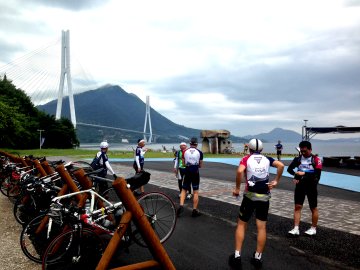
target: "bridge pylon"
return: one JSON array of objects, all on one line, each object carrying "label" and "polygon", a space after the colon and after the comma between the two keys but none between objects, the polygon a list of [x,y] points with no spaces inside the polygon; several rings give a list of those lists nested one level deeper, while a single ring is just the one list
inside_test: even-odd
[{"label": "bridge pylon", "polygon": [[[151,143],[153,138],[151,122],[150,111],[150,97],[148,96],[146,96],[146,111],[145,115],[144,132],[143,130],[144,136],[144,140],[148,142],[146,143]],[[147,121],[149,121],[149,133],[146,132],[147,126]],[[149,138],[147,140],[146,135],[147,134],[149,134]]]},{"label": "bridge pylon", "polygon": [[61,71],[59,88],[57,106],[55,119],[61,119],[62,102],[64,93],[64,87],[65,77],[67,80],[67,86],[68,90],[69,98],[70,111],[71,121],[76,129],[76,119],[74,101],[72,88],[72,84],[70,64],[70,39],[69,30],[66,31],[62,30],[62,35],[61,58]]}]

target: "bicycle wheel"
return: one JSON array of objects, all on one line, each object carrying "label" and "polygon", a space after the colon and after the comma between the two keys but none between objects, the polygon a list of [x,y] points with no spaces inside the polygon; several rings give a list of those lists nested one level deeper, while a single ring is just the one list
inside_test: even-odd
[{"label": "bicycle wheel", "polygon": [[110,202],[114,204],[115,203],[120,202],[120,198],[117,195],[114,188],[112,187],[111,187],[107,189],[100,195]]},{"label": "bicycle wheel", "polygon": [[105,245],[99,236],[91,230],[85,228],[80,231],[73,230],[62,233],[51,242],[44,253],[42,265],[42,269],[52,270],[63,269],[71,270],[72,269],[95,269],[102,256],[105,249]]},{"label": "bicycle wheel", "polygon": [[[171,235],[175,229],[177,217],[176,216],[176,210],[175,205],[171,199],[166,195],[162,193],[158,192],[150,192],[137,199],[154,231],[158,237],[161,243],[164,243]],[[143,247],[147,247],[147,246],[140,233],[133,222],[132,223],[133,240],[138,244]]]},{"label": "bicycle wheel", "polygon": [[27,224],[22,231],[20,237],[20,245],[23,252],[29,259],[35,262],[40,263],[42,262],[42,257],[49,243],[58,235],[63,231],[63,227],[56,223],[57,222],[52,222],[51,229],[48,236],[48,222],[44,229],[40,232],[36,233],[39,226],[42,221],[47,215],[41,215],[36,217]]},{"label": "bicycle wheel", "polygon": [[13,179],[10,175],[1,180],[1,193],[8,197],[14,197],[20,194],[20,189],[18,185],[18,180]]},{"label": "bicycle wheel", "polygon": [[13,177],[9,177],[7,183],[6,196],[10,198],[12,198],[16,197],[20,194],[21,190],[20,186],[19,181],[18,179],[14,179]]},{"label": "bicycle wheel", "polygon": [[24,225],[28,223],[30,221],[35,217],[37,216],[37,211],[34,202],[32,198],[30,198],[30,199],[26,204],[22,204],[20,199],[16,200],[15,204],[14,205],[13,212],[15,219],[19,224]]}]

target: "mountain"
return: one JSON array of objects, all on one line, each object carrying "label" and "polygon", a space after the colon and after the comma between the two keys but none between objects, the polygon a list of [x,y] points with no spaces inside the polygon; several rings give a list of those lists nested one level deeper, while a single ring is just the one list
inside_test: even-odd
[{"label": "mountain", "polygon": [[[267,133],[262,133],[254,135],[248,135],[243,137],[247,139],[257,138],[265,142],[268,142],[275,143],[279,140],[282,142],[300,142],[302,139],[302,135],[296,132],[279,128],[276,128]],[[331,139],[325,140],[315,139],[311,139],[312,142],[331,142],[335,143],[346,142],[359,142],[360,138],[341,138],[339,139]]]},{"label": "mountain", "polygon": [[297,142],[301,141],[302,137],[302,135],[293,131],[279,128],[276,128],[267,133],[262,133],[254,135],[248,135],[243,137],[247,139],[257,138],[265,142],[270,142],[274,143],[278,141],[279,140],[283,142]]},{"label": "mountain", "polygon": [[[74,95],[74,99],[77,122],[113,127],[124,129],[139,131],[139,133],[128,132],[119,130],[113,130],[99,127],[95,128],[78,125],[77,130],[78,139],[83,143],[89,143],[98,142],[105,138],[110,140],[119,142],[123,139],[127,139],[132,143],[143,136],[141,133],[144,128],[144,124],[146,108],[146,104],[134,94],[130,94],[120,87],[111,85],[107,85],[98,89],[89,91]],[[199,137],[201,130],[186,127],[175,123],[163,116],[151,107],[150,114],[153,134],[158,134],[157,142],[172,142],[181,140],[179,135],[186,137]],[[38,106],[39,109],[53,115],[56,113],[57,99],[46,104]],[[70,119],[69,100],[67,96],[63,101],[62,112],[62,116]],[[149,122],[146,130],[149,131]]]}]

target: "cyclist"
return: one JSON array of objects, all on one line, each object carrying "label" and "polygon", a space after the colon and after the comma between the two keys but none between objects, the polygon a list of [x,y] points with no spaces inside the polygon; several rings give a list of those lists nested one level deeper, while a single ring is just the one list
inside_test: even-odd
[{"label": "cyclist", "polygon": [[[145,141],[144,139],[140,139],[139,138],[137,147],[135,151],[135,155],[133,165],[133,167],[135,171],[135,173],[139,173],[143,170],[144,164],[144,160],[145,162],[144,156],[147,150],[144,146],[145,146]],[[139,187],[140,191],[141,192],[135,191],[134,192],[135,195],[140,195],[144,193],[144,186]]]},{"label": "cyclist", "polygon": [[[242,158],[236,173],[236,186],[233,192],[233,196],[239,196],[241,180],[245,177],[246,181],[246,185],[241,205],[239,211],[237,226],[235,233],[235,252],[229,256],[229,265],[237,269],[241,268],[241,250],[245,236],[247,225],[254,211],[256,212],[257,240],[256,250],[251,259],[251,263],[256,267],[261,267],[262,263],[261,257],[266,243],[266,225],[268,213],[270,196],[271,198],[270,190],[278,185],[285,165],[281,162],[265,156],[261,154],[263,147],[262,142],[257,139],[253,139],[248,143],[250,154]],[[274,180],[270,181],[269,171],[270,167],[276,167],[277,171]]]},{"label": "cyclist", "polygon": [[[98,152],[97,153],[95,158],[99,160],[98,161],[100,168],[103,168],[103,172],[102,170],[98,175],[99,177],[103,177],[105,178],[107,176],[108,170],[113,176],[115,180],[117,177],[112,168],[109,162],[109,160],[107,154],[108,149],[109,145],[107,141],[104,141],[100,143],[100,151]],[[99,189],[100,191],[104,191],[108,186],[107,182],[99,182]]]},{"label": "cyclist", "polygon": [[[179,150],[175,152],[174,167],[174,173],[178,180],[178,184],[179,190],[180,191],[179,198],[181,195],[182,187],[185,174],[185,171],[186,167],[183,161],[184,154],[187,148],[187,144],[185,142],[181,142],[180,145],[180,150]],[[191,199],[192,196],[191,191],[191,187],[190,185],[189,189],[186,199]]]}]

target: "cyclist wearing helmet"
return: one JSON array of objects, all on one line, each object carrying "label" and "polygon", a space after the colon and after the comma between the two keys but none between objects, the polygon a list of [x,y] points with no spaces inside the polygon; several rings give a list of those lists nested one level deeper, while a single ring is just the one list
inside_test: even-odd
[{"label": "cyclist wearing helmet", "polygon": [[[256,212],[257,238],[257,244],[256,251],[251,259],[252,264],[256,267],[261,267],[262,263],[261,257],[265,246],[266,238],[266,225],[269,207],[269,200],[271,196],[270,190],[278,185],[281,176],[283,172],[284,167],[283,163],[270,157],[265,156],[261,154],[263,147],[262,142],[257,139],[253,139],[248,142],[250,154],[242,158],[236,173],[236,186],[233,192],[233,196],[239,196],[240,192],[240,183],[245,176],[246,184],[243,195],[243,199],[239,211],[237,226],[235,233],[235,253],[231,254],[229,258],[229,265],[237,269],[241,268],[241,250],[246,230],[247,224],[254,211]],[[278,168],[274,180],[270,181],[269,171],[270,166]]]},{"label": "cyclist wearing helmet", "polygon": [[[107,141],[104,141],[100,143],[100,151],[96,154],[96,158],[100,159],[99,160],[100,167],[104,170],[97,175],[101,177],[106,177],[109,170],[113,176],[115,180],[117,177],[112,168],[108,160],[107,152],[108,150],[109,145]],[[99,185],[100,190],[107,188],[107,182],[100,182]]]},{"label": "cyclist wearing helmet", "polygon": [[[139,138],[137,147],[135,151],[135,156],[133,164],[133,167],[135,171],[135,173],[140,173],[142,170],[143,172],[144,162],[144,156],[147,150],[148,149],[144,148],[145,144],[145,140],[144,139],[140,139]],[[144,193],[144,186],[142,186],[138,189],[140,189],[140,193],[136,191],[133,193],[136,195],[140,195]]]}]

